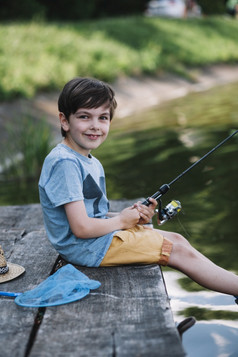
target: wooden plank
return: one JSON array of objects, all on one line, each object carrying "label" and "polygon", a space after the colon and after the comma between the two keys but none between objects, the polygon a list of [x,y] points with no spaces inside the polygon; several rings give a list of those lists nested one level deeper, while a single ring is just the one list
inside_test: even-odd
[{"label": "wooden plank", "polygon": [[146,266],[135,266],[100,268],[93,268],[77,267],[91,279],[99,280],[102,285],[83,299],[73,303],[55,307],[47,308],[43,321],[39,330],[29,357],[49,357],[54,356],[89,357],[94,356],[101,357],[114,356],[118,357],[149,356],[171,356],[176,357],[185,355],[173,319],[160,268],[156,264]]},{"label": "wooden plank", "polygon": [[[25,267],[26,271],[23,275],[14,280],[0,284],[0,290],[5,291],[22,292],[31,289],[47,278],[55,263],[57,254],[47,239],[43,224],[41,212],[39,205],[28,205],[26,206],[14,206],[0,207],[0,243],[4,250],[7,261],[19,264]],[[32,329],[38,310],[33,308],[24,308],[16,305],[12,298],[0,297],[1,324],[0,335],[0,357],[6,357],[25,356],[25,354]]]},{"label": "wooden plank", "polygon": [[[56,307],[47,308],[35,340],[31,334],[35,320],[38,315],[38,309],[18,307],[11,298],[0,298],[1,319],[0,340],[0,357],[28,356],[33,357],[62,356],[66,354],[73,356],[143,356],[185,356],[173,319],[161,272],[159,266],[133,266],[109,268],[91,268],[79,267],[79,269],[92,279],[100,280],[102,286],[80,301]],[[48,241],[43,225],[41,210],[39,205],[0,207],[0,243],[3,247],[8,261],[20,264],[26,268],[26,272],[23,276],[4,284],[0,284],[0,289],[7,291],[25,291],[31,289],[47,278],[57,258],[57,254]],[[119,210],[129,205],[127,201],[118,202],[112,207],[112,211]],[[29,341],[35,344],[26,356]]]},{"label": "wooden plank", "polygon": [[29,204],[31,205],[9,206],[0,206],[0,227],[3,229],[10,229],[19,228],[17,229],[23,228],[27,231],[32,231],[36,229],[37,231],[41,226],[43,229],[43,220],[41,208],[39,204]]}]

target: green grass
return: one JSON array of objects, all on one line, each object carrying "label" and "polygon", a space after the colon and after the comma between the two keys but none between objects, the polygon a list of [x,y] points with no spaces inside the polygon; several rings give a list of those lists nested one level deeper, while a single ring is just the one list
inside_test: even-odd
[{"label": "green grass", "polygon": [[32,117],[27,116],[21,119],[21,125],[18,125],[14,122],[8,123],[7,128],[7,136],[4,141],[5,141],[0,154],[0,162],[2,170],[2,177],[9,180],[16,179],[29,179],[39,177],[44,159],[52,148],[52,137],[49,125],[48,125],[44,119],[35,121]]},{"label": "green grass", "polygon": [[215,63],[236,63],[238,59],[238,21],[224,17],[216,17],[196,19],[174,19],[149,18],[141,17],[118,18],[74,23],[50,23],[38,22],[16,23],[0,23],[0,101],[17,97],[33,97],[38,91],[45,91],[58,90],[67,81],[75,76],[92,76],[111,82],[121,76],[128,76],[149,74],[156,75],[166,71],[177,73],[184,76],[189,76],[188,69]]}]

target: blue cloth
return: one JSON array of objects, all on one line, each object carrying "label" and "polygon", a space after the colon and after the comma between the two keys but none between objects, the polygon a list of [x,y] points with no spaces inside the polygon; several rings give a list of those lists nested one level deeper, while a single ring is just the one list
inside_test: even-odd
[{"label": "blue cloth", "polygon": [[39,192],[45,226],[49,240],[62,257],[72,264],[93,267],[98,267],[103,259],[110,245],[113,238],[114,232],[102,236],[89,239],[83,239],[75,237],[70,228],[64,207],[64,204],[75,201],[84,200],[85,205],[88,216],[98,218],[105,219],[108,212],[109,204],[106,194],[104,170],[100,162],[94,156],[86,157],[81,155],[63,144],[58,144],[45,159],[42,170],[39,182]]}]

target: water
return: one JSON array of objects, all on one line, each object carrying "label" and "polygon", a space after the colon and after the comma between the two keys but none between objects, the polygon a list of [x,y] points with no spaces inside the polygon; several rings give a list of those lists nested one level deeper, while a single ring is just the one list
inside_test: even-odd
[{"label": "water", "polygon": [[[106,171],[108,198],[113,199],[147,197],[156,192],[162,184],[168,183],[231,133],[238,125],[238,103],[237,99],[238,83],[203,92],[191,94],[185,98],[166,103],[159,107],[136,116],[113,121],[109,138],[94,154],[102,161]],[[238,166],[237,156],[238,150],[238,134],[173,185],[170,190],[162,199],[165,206],[172,198],[182,202],[183,211],[162,228],[179,232],[188,238],[193,245],[216,263],[238,274],[238,246],[237,242],[238,222],[237,218],[238,206],[237,198]],[[199,286],[181,274],[169,269],[163,269],[175,321],[180,322],[187,316],[195,316],[197,323],[183,335],[183,343],[189,357],[217,357],[238,356],[238,306],[234,302],[234,298],[206,290],[200,290]],[[37,179],[33,181],[0,183],[0,204],[18,204],[38,202]]]},{"label": "water", "polygon": [[[234,304],[234,298],[226,295],[213,292],[206,290],[198,292],[189,292],[181,288],[178,282],[183,275],[174,271],[166,271],[164,275],[165,280],[169,296],[171,299],[171,306],[174,316],[175,321],[179,322],[188,316],[197,316],[197,323],[183,334],[183,345],[189,357],[213,357],[238,356],[238,322],[237,320],[238,306]],[[188,309],[195,311],[195,314],[182,314]],[[202,320],[198,317],[202,315]]]},{"label": "water", "polygon": [[39,203],[38,182],[38,178],[32,179],[18,180],[14,180],[0,181],[0,205],[17,205],[35,203]]},{"label": "water", "polygon": [[[238,103],[235,94],[238,89],[238,83],[202,93],[196,93],[185,98],[168,103],[155,109],[132,118],[127,118],[119,124],[112,125],[112,132],[109,141],[97,152],[104,165],[108,179],[107,184],[109,198],[123,198],[146,197],[156,192],[162,184],[171,182],[178,175],[229,135],[238,127]],[[237,242],[238,222],[237,218],[238,206],[237,200],[238,164],[237,160],[238,148],[238,134],[172,186],[170,190],[163,198],[164,206],[172,199],[178,199],[182,203],[183,211],[162,228],[179,232],[188,238],[193,245],[216,263],[238,274],[238,246]],[[238,308],[233,297],[205,290],[201,290],[199,286],[181,274],[167,268],[163,271],[175,321],[178,323],[188,316],[195,316],[197,323],[183,335],[183,345],[189,357],[230,357],[238,356]],[[126,133],[122,133],[120,126],[126,128]]]}]

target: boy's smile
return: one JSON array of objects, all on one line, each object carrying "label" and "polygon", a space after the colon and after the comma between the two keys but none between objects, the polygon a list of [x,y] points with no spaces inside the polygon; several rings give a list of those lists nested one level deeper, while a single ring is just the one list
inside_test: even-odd
[{"label": "boy's smile", "polygon": [[67,134],[63,142],[68,146],[74,150],[85,156],[88,156],[91,150],[97,148],[104,142],[107,137],[109,131],[110,125],[110,109],[107,104],[106,104],[97,108],[79,108],[75,113],[70,115],[68,121],[63,113],[59,114],[61,125]]}]

